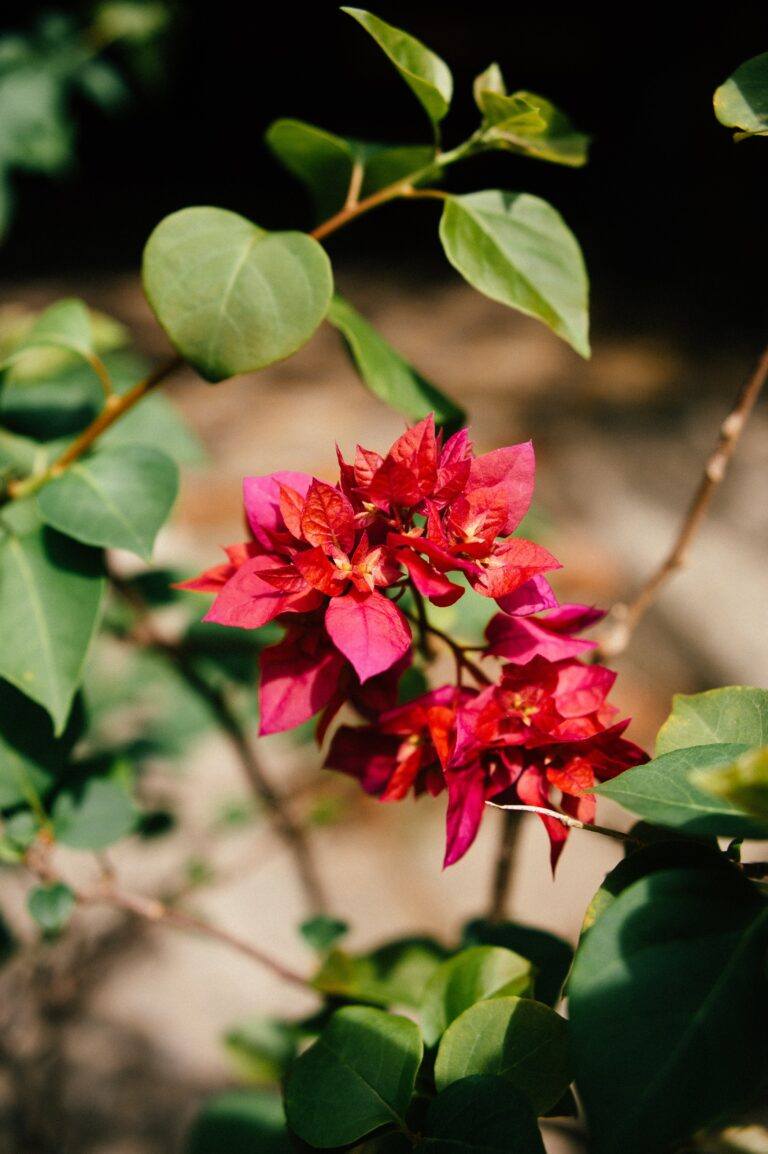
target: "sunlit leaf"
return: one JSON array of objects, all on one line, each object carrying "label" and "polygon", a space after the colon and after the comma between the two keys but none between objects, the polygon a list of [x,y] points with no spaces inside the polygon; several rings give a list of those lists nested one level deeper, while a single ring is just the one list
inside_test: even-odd
[{"label": "sunlit leaf", "polygon": [[754,57],[740,65],[736,70],[714,93],[714,108],[717,119],[725,126],[734,128],[745,135],[768,135],[768,51]]}]

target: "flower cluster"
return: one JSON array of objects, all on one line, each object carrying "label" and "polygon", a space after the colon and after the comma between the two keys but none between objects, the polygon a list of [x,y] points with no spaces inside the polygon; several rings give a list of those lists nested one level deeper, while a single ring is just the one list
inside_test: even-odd
[{"label": "flower cluster", "polygon": [[[262,734],[291,728],[321,712],[317,735],[321,742],[338,710],[347,702],[370,723],[361,727],[341,726],[333,736],[326,765],[356,777],[366,791],[387,801],[408,794],[448,792],[447,865],[461,858],[473,841],[489,797],[549,806],[551,789],[559,790],[561,810],[590,821],[596,804],[589,788],[646,758],[643,752],[622,736],[627,722],[617,722],[607,699],[615,674],[579,660],[594,644],[576,635],[602,616],[586,606],[558,605],[544,574],[560,566],[547,549],[513,534],[530,507],[536,462],[530,442],[475,456],[466,429],[444,441],[431,416],[406,431],[384,455],[358,446],[352,464],[338,454],[340,478],[336,487],[302,473],[284,472],[244,480],[244,500],[250,540],[226,549],[227,562],[184,584],[186,588],[217,594],[206,620],[229,626],[254,629],[276,619],[287,627],[283,641],[262,652],[260,700]],[[398,705],[398,681],[412,659],[411,621],[428,628],[425,602],[446,607],[461,598],[467,587],[496,602],[501,611],[489,623],[482,658],[493,658],[498,675],[495,682],[456,647],[458,681]],[[545,817],[555,863],[567,832],[561,822]],[[421,609],[416,615],[400,607],[400,599]],[[462,683],[466,670],[475,675],[472,689]],[[463,574],[462,585],[448,574]]]}]

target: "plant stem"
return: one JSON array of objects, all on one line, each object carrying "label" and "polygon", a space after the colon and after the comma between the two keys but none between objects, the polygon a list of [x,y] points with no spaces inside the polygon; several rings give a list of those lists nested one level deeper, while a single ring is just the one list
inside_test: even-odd
[{"label": "plant stem", "polygon": [[68,885],[79,905],[105,905],[122,910],[151,923],[196,932],[229,947],[267,969],[286,982],[306,988],[309,984],[305,977],[255,946],[236,935],[194,916],[172,908],[159,900],[120,889],[109,876],[103,876],[99,885],[91,890],[74,886],[65,880],[52,866],[49,859],[50,845],[37,846],[28,851],[25,861],[31,872],[45,884],[56,882]]},{"label": "plant stem", "polygon": [[640,844],[639,840],[631,835],[618,830],[582,821],[576,818],[553,809],[533,805],[513,804],[502,804],[491,801],[485,801],[488,806],[512,812],[531,813],[549,817],[557,820],[569,828],[579,829],[603,835],[620,841]]},{"label": "plant stem", "polygon": [[124,394],[120,395],[112,394],[107,397],[104,407],[98,415],[63,452],[57,459],[42,472],[9,482],[3,501],[14,500],[31,495],[49,481],[59,475],[86,452],[97,439],[103,433],[171,374],[184,364],[182,358],[175,356],[161,364]]},{"label": "plant stem", "polygon": [[425,602],[423,597],[412,581],[410,581],[410,589],[416,608],[417,625],[419,633],[419,649],[425,661],[433,661],[435,654],[429,642],[429,635],[430,627]]},{"label": "plant stem", "polygon": [[[487,686],[491,684],[491,679],[472,661],[467,657],[465,648],[455,641],[446,633],[427,621],[424,625],[426,633],[439,639],[452,651],[457,664],[457,669],[464,668],[480,685]],[[403,609],[402,611],[408,620],[420,627],[422,623],[417,615]]]},{"label": "plant stem", "polygon": [[275,830],[292,854],[310,913],[317,914],[327,911],[327,901],[308,841],[301,827],[292,818],[283,800],[270,784],[241,723],[222,690],[212,685],[198,673],[193,659],[182,644],[168,641],[157,634],[150,623],[145,603],[130,585],[113,575],[111,579],[114,590],[140,614],[140,619],[131,637],[136,643],[160,653],[170,661],[186,684],[206,703],[235,752],[252,792],[267,809]]},{"label": "plant stem", "polygon": [[492,878],[491,893],[487,916],[488,920],[495,923],[505,920],[509,888],[520,829],[519,822],[510,815],[505,813],[502,823],[500,840]]},{"label": "plant stem", "polygon": [[611,623],[595,655],[595,659],[614,656],[624,651],[639,623],[669,579],[685,565],[690,548],[704,521],[713,496],[725,477],[727,469],[745,426],[768,376],[768,347],[763,352],[754,371],[739,391],[730,413],[721,426],[717,442],[704,467],[703,473],[670,551],[659,567],[644,583],[632,601],[614,606],[611,615]]}]

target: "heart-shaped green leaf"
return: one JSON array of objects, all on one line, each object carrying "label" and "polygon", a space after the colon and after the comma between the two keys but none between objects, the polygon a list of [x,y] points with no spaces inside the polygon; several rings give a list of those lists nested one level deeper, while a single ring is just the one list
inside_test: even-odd
[{"label": "heart-shaped green leaf", "polygon": [[311,237],[301,232],[268,232],[234,212],[212,207],[191,207],[168,216],[154,229],[144,250],[143,279],[148,300],[175,348],[207,379],[214,382],[242,373],[255,371],[291,355],[309,339],[327,313],[334,285],[330,263],[322,247]]},{"label": "heart-shaped green leaf", "polygon": [[289,1126],[310,1146],[325,1148],[348,1145],[386,1123],[403,1127],[422,1056],[422,1044],[417,1025],[408,1019],[365,1006],[352,1006],[336,1011],[314,1044],[295,1061],[286,1084],[285,1105]]},{"label": "heart-shaped green leaf", "polygon": [[334,298],[327,319],[342,335],[360,375],[370,391],[395,410],[417,422],[433,411],[437,424],[457,425],[465,419],[465,413],[405,360],[380,335],[349,303],[337,294]]},{"label": "heart-shaped green leaf", "polygon": [[75,896],[70,887],[63,883],[55,883],[37,887],[30,891],[27,902],[30,915],[45,933],[54,934],[61,930],[67,923],[75,907]]},{"label": "heart-shaped green leaf", "polygon": [[138,814],[135,806],[126,789],[116,782],[107,779],[95,778],[88,782],[80,796],[68,791],[61,793],[56,799],[53,811],[54,834],[57,841],[77,849],[101,850],[126,836],[135,827]]},{"label": "heart-shaped green leaf", "polygon": [[766,1075],[766,1038],[768,1034],[768,985],[764,971],[768,941],[768,902],[736,870],[698,868],[658,871],[626,888],[582,938],[569,982],[569,1018],[577,1086],[585,1104],[593,1148],[598,1154],[656,1154],[670,1149],[725,1113],[736,1116],[757,1092]]},{"label": "heart-shaped green leaf", "polygon": [[445,116],[450,106],[453,88],[451,72],[443,60],[414,37],[365,10],[351,7],[342,7],[342,11],[353,17],[371,36],[390,60],[421,103],[433,124],[439,123]]},{"label": "heart-shaped green leaf", "polygon": [[81,681],[87,651],[98,621],[104,585],[101,557],[98,551],[84,546],[45,527],[39,526],[19,535],[6,534],[0,542],[0,635],[4,639],[0,651],[0,674],[47,710],[53,719],[57,736],[64,730],[74,695]]},{"label": "heart-shaped green leaf", "polygon": [[511,922],[495,922],[482,919],[473,919],[463,928],[462,941],[463,946],[490,945],[503,947],[514,952],[531,962],[535,972],[533,996],[539,1001],[554,1007],[560,999],[562,990],[573,959],[573,949],[569,943],[554,934],[529,926]]},{"label": "heart-shaped green leaf", "polygon": [[533,989],[534,971],[529,961],[510,950],[494,946],[476,946],[465,950],[444,962],[435,972],[426,987],[421,1015],[424,1038],[428,1045],[434,1044],[453,1021],[472,1005],[484,999],[509,995],[529,994]]},{"label": "heart-shaped green leaf", "polygon": [[448,260],[474,288],[491,298],[541,320],[585,357],[589,355],[588,326],[588,280],[578,242],[554,208],[542,199],[530,195],[488,190],[447,199],[440,223],[440,237]]},{"label": "heart-shaped green leaf", "polygon": [[672,712],[659,731],[656,743],[657,756],[688,747],[719,744],[739,744],[754,746],[768,744],[768,690],[744,686],[730,686],[692,695],[679,694],[674,696]]},{"label": "heart-shaped green leaf", "polygon": [[135,444],[101,448],[70,466],[65,472],[43,487],[37,498],[38,507],[43,518],[49,525],[86,544],[128,550],[149,561],[157,533],[170,513],[178,488],[178,469],[174,461],[156,449]]},{"label": "heart-shaped green leaf", "polygon": [[537,1115],[543,1115],[560,1100],[572,1080],[568,1047],[567,1024],[563,1018],[544,1004],[526,998],[506,997],[478,1002],[463,1013],[448,1028],[441,1039],[435,1066],[435,1080],[438,1092],[464,1077],[479,1074],[499,1075],[525,1095]]}]

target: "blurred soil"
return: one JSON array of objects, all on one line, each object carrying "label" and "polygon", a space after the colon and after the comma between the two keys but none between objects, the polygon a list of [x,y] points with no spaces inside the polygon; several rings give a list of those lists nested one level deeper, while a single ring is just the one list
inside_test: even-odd
[{"label": "blurred soil", "polygon": [[[668,343],[597,333],[593,361],[584,364],[542,327],[510,313],[456,283],[405,287],[349,270],[340,286],[418,368],[466,404],[479,450],[534,437],[539,463],[537,502],[548,526],[547,543],[564,564],[560,596],[606,605],[626,597],[666,551],[731,398],[751,365],[740,349],[703,361]],[[59,946],[18,968],[4,1013],[3,1036],[18,1039],[28,1061],[8,1065],[0,1081],[0,1101],[7,1123],[0,1154],[12,1154],[20,1100],[56,1094],[56,1136],[33,1136],[35,1150],[99,1154],[168,1154],[179,1149],[182,1134],[204,1093],[230,1083],[234,1073],[220,1042],[222,1031],[250,1016],[306,1010],[313,1003],[217,945],[169,931],[131,930],[131,948],[119,949],[124,932],[97,915],[84,919],[75,946]],[[218,558],[218,545],[241,538],[240,487],[242,475],[289,467],[333,478],[335,440],[348,452],[357,441],[382,449],[400,432],[404,423],[361,389],[333,332],[324,327],[300,354],[266,372],[211,388],[190,373],[181,374],[167,390],[209,449],[210,464],[185,475],[175,517],[159,543],[156,560],[195,569]],[[766,591],[768,420],[764,409],[756,414],[685,572],[664,594],[620,662],[616,702],[634,717],[632,735],[647,746],[669,710],[671,695],[734,682],[768,685]],[[442,801],[381,807],[329,776],[321,796],[336,799],[337,819],[312,833],[335,911],[353,924],[350,946],[361,948],[400,933],[429,931],[448,939],[486,900],[499,815],[490,814],[477,844],[461,864],[441,873]],[[312,964],[294,929],[304,910],[288,858],[265,824],[229,832],[211,851],[222,880],[197,894],[191,906],[303,969]],[[182,774],[159,785],[183,810],[180,831],[147,847],[125,846],[113,858],[126,883],[147,893],[164,886],[203,841],[220,804],[245,792],[229,749],[211,738],[200,744]],[[571,836],[554,883],[549,873],[545,835],[535,818],[524,819],[510,909],[512,916],[574,939],[589,898],[619,854],[612,843],[588,834]],[[130,325],[147,354],[161,356],[168,351],[133,278],[86,285],[50,283],[8,288],[3,299],[43,305],[61,295],[78,295]],[[316,753],[277,737],[260,743],[274,785],[285,791],[315,777]],[[2,882],[26,932],[21,888]],[[31,1008],[35,989],[51,1002],[43,1014]],[[578,1149],[553,1133],[550,1150]]]}]

